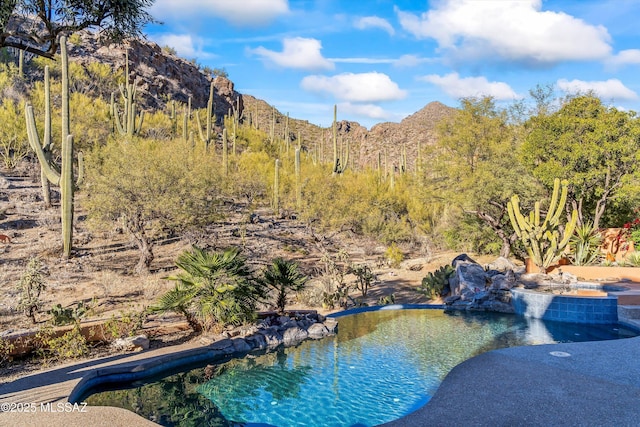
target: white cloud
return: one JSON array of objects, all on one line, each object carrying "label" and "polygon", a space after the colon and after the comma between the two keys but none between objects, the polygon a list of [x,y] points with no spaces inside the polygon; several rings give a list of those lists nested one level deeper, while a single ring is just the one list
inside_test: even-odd
[{"label": "white cloud", "polygon": [[352,57],[350,58],[330,58],[331,61],[337,63],[365,64],[392,64],[396,61],[395,59],[379,58]]},{"label": "white cloud", "polygon": [[373,104],[363,104],[341,103],[338,107],[338,111],[343,115],[347,116],[351,115],[365,117],[372,119],[379,120],[389,120],[393,115],[386,111],[381,107],[377,105]]},{"label": "white cloud", "polygon": [[154,37],[155,41],[161,46],[168,46],[175,49],[179,56],[186,58],[193,58],[197,57],[202,58],[207,58],[213,56],[202,51],[203,41],[199,38],[195,38],[188,34],[162,34]]},{"label": "white cloud", "polygon": [[248,49],[249,53],[256,54],[266,61],[281,67],[309,70],[331,70],[335,68],[334,64],[322,56],[321,51],[322,47],[319,40],[297,37],[295,38],[285,38],[283,41],[283,48],[282,52],[276,52],[265,48],[261,46],[255,49]]},{"label": "white cloud", "polygon": [[431,38],[436,40],[444,53],[458,60],[496,59],[538,65],[547,65],[568,60],[597,60],[607,58],[611,53],[610,36],[605,27],[590,25],[579,19],[562,12],[541,11],[542,0],[521,0],[517,1],[495,0],[443,0],[435,3],[436,7],[418,16],[395,8],[402,27],[419,39]]},{"label": "white cloud", "polygon": [[611,79],[604,81],[589,81],[575,80],[569,81],[565,79],[560,79],[557,83],[558,87],[563,91],[569,93],[582,93],[593,92],[598,96],[605,99],[632,100],[638,99],[638,95],[633,91],[625,86],[619,79]]},{"label": "white cloud", "polygon": [[401,57],[394,61],[393,65],[400,68],[407,67],[414,67],[419,65],[423,63],[431,63],[437,61],[432,58],[426,58],[415,55],[410,54],[406,54],[401,56]]},{"label": "white cloud", "polygon": [[626,65],[636,65],[640,64],[640,49],[629,49],[620,51],[617,55],[613,55],[609,60],[608,63],[614,67]]},{"label": "white cloud", "polygon": [[318,93],[327,93],[331,94],[336,98],[343,101],[369,103],[402,99],[406,97],[407,93],[403,90],[385,74],[376,72],[371,72],[367,73],[343,73],[330,77],[318,75],[307,76],[301,82],[301,87],[305,90]]},{"label": "white cloud", "polygon": [[432,63],[438,61],[438,60],[431,58],[426,58],[415,55],[406,54],[401,56],[398,58],[375,58],[357,57],[335,58],[329,58],[329,60],[335,63],[365,64],[390,64],[396,67],[414,67],[424,63]]},{"label": "white cloud", "polygon": [[451,73],[443,76],[435,75],[429,75],[418,78],[419,80],[434,84],[450,96],[456,98],[490,96],[498,100],[511,100],[521,98],[509,85],[503,82],[490,82],[484,77],[473,77],[461,78],[458,73]]},{"label": "white cloud", "polygon": [[169,0],[157,0],[150,10],[152,15],[160,20],[173,20],[177,18],[196,17],[206,18],[211,16],[221,18],[237,26],[257,26],[264,25],[274,20],[278,17],[289,13],[289,7],[288,0]]},{"label": "white cloud", "polygon": [[387,32],[388,34],[393,35],[395,34],[395,30],[392,26],[386,19],[375,16],[370,16],[357,19],[354,24],[354,27],[358,29],[363,30],[370,28],[378,28],[383,30]]}]

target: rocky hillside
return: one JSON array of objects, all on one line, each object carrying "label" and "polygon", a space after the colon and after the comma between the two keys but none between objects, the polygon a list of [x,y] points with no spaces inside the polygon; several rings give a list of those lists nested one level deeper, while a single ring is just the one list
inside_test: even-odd
[{"label": "rocky hillside", "polygon": [[[144,109],[150,110],[165,109],[169,99],[185,103],[191,98],[192,108],[197,109],[206,107],[211,77],[202,73],[199,67],[160,48],[157,44],[143,40],[132,40],[120,45],[102,46],[95,35],[88,32],[81,32],[81,42],[69,43],[70,58],[87,66],[94,61],[111,65],[114,73],[125,70],[125,51],[129,54],[130,80],[138,80],[138,96]],[[414,170],[418,147],[434,143],[436,125],[443,118],[451,114],[455,110],[438,102],[431,102],[422,109],[398,123],[381,123],[368,130],[356,122],[342,120],[338,122],[338,133],[341,144],[350,144],[350,167],[361,168],[367,165],[376,166],[379,157],[387,162],[387,168],[400,168],[402,151],[406,149],[408,170]],[[223,77],[215,77],[214,82],[216,92],[214,109],[218,124],[222,123],[222,117],[238,105],[242,120],[269,134],[274,110],[269,104],[248,94],[241,94],[235,91],[233,82]],[[294,142],[300,137],[304,148],[308,150],[322,147],[324,159],[329,160],[332,156],[332,128],[322,128],[307,121],[288,117],[275,110],[275,134],[277,138]]]},{"label": "rocky hillside", "polygon": [[[129,58],[130,81],[137,80],[138,98],[142,107],[147,110],[165,109],[168,100],[174,100],[186,104],[191,97],[192,109],[205,108],[208,100],[211,77],[206,75],[195,65],[160,48],[157,44],[142,40],[129,40],[122,44],[102,45],[95,34],[88,32],[80,32],[81,43],[69,43],[69,58],[86,66],[90,63],[97,62],[111,65],[114,73],[125,70],[126,53],[128,52]],[[213,78],[215,89],[214,110],[220,124],[222,117],[240,101],[240,107],[242,111],[242,96],[234,90],[233,82],[223,77]]]}]

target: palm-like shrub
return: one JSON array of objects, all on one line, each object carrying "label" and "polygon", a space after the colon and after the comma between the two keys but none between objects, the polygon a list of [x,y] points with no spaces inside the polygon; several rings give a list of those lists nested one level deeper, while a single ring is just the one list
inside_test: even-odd
[{"label": "palm-like shrub", "polygon": [[171,311],[183,314],[194,331],[211,328],[212,326],[237,325],[255,318],[256,306],[259,300],[265,297],[264,289],[259,282],[254,280],[244,258],[240,254],[240,249],[230,248],[218,253],[211,253],[194,246],[191,250],[185,251],[178,257],[176,264],[183,272],[168,278],[177,282],[174,288],[162,296],[151,310],[155,312],[164,312]]},{"label": "palm-like shrub", "polygon": [[298,291],[302,290],[308,278],[301,273],[298,269],[298,264],[294,262],[279,257],[274,259],[271,265],[266,268],[260,281],[266,286],[272,288],[276,293],[276,305],[280,313],[283,313],[286,305],[286,301],[287,293],[291,291]]}]

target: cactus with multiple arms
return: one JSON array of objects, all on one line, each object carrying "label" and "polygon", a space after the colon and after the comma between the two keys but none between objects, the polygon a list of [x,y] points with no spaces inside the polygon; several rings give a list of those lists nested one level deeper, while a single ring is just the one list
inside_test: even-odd
[{"label": "cactus with multiple arms", "polygon": [[554,188],[550,205],[543,222],[541,222],[540,202],[536,202],[533,210],[527,217],[520,212],[519,199],[517,195],[512,196],[511,200],[507,205],[509,217],[513,228],[525,247],[529,256],[540,270],[543,273],[560,258],[572,235],[577,222],[578,213],[574,208],[570,221],[565,225],[562,237],[559,232],[560,220],[567,199],[568,185],[567,181],[562,182],[562,190],[559,178],[554,180]]},{"label": "cactus with multiple arms", "polygon": [[[81,178],[78,179],[78,183],[74,183],[73,166],[73,138],[70,134],[69,127],[69,94],[68,61],[66,46],[66,38],[62,37],[60,42],[61,48],[62,72],[62,123],[61,172],[57,171],[55,166],[51,161],[51,156],[43,148],[37,130],[32,106],[26,106],[25,111],[28,137],[30,145],[37,155],[41,166],[43,175],[52,183],[60,186],[63,247],[63,255],[68,258],[71,252],[74,206],[73,202],[74,192],[74,185],[80,184]],[[50,97],[45,96],[46,105],[44,147],[51,147],[50,137],[51,133],[50,126]],[[82,176],[82,160],[81,153],[78,154],[78,163],[79,175]],[[47,70],[45,76],[49,77]]]},{"label": "cactus with multiple arms", "polygon": [[209,98],[208,98],[206,114],[206,125],[205,132],[203,133],[200,119],[199,114],[196,110],[195,114],[198,130],[200,138],[204,143],[206,148],[208,148],[211,142],[212,138],[212,121],[214,101],[215,91],[213,79],[210,83]]},{"label": "cactus with multiple arms", "polygon": [[112,95],[111,102],[111,113],[114,118],[117,130],[122,135],[131,136],[139,134],[144,118],[144,111],[140,112],[138,123],[136,125],[136,116],[137,116],[135,99],[136,93],[136,82],[132,83],[129,83],[129,69],[128,52],[126,53],[125,76],[126,83],[120,85],[120,91],[124,101],[124,111],[121,119],[117,105]]}]

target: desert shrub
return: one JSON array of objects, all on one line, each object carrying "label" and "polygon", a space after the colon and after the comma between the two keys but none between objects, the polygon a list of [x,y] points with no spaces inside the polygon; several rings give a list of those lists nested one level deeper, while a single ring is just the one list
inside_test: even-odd
[{"label": "desert shrub", "polygon": [[228,180],[229,190],[231,195],[247,202],[251,205],[255,203],[263,203],[268,200],[272,190],[272,186],[270,184],[273,179],[274,168],[273,163],[267,153],[261,152],[251,152],[245,153],[237,159],[237,165],[236,170],[231,172],[231,179]]},{"label": "desert shrub", "polygon": [[361,293],[363,298],[366,297],[369,289],[372,286],[376,279],[376,276],[371,269],[369,265],[365,264],[353,264],[350,268],[350,272],[356,276],[356,287]]},{"label": "desert shrub", "polygon": [[60,360],[73,359],[85,356],[89,354],[89,346],[86,339],[81,333],[79,324],[76,324],[71,330],[60,336],[56,337],[53,329],[49,326],[43,328],[35,335],[39,345],[37,352],[45,361],[52,360]]},{"label": "desert shrub", "polygon": [[[70,104],[70,114],[72,118],[70,124],[71,132],[74,136],[74,150],[81,151],[90,149],[97,144],[104,144],[108,139],[111,133],[112,125],[108,114],[109,108],[108,104],[103,100],[99,98],[95,98],[79,93],[75,93],[71,95]],[[59,135],[60,128],[54,124],[52,127],[54,131],[54,135]],[[60,136],[55,141],[59,147]]]},{"label": "desert shrub", "polygon": [[168,45],[165,45],[161,48],[164,54],[170,55],[177,56],[177,52],[176,49]]},{"label": "desert shrub", "polygon": [[4,365],[7,361],[11,360],[11,352],[14,350],[15,346],[7,340],[3,338],[0,337],[0,367]]},{"label": "desert shrub", "polygon": [[63,307],[59,303],[54,306],[47,312],[52,315],[52,320],[53,324],[57,326],[66,325],[74,323],[79,323],[83,317],[87,315],[89,308],[83,302],[79,302],[75,307]]},{"label": "desert shrub", "polygon": [[85,202],[92,225],[96,228],[111,228],[119,221],[138,247],[140,256],[134,271],[141,273],[147,271],[154,258],[153,249],[155,239],[166,235],[204,226],[217,218],[220,193],[219,165],[214,157],[200,149],[191,147],[188,141],[177,139],[170,141],[159,141],[139,138],[131,140],[115,140],[102,147],[96,147],[87,157],[87,177],[85,185],[88,196]]},{"label": "desert shrub", "polygon": [[109,342],[120,338],[133,337],[141,330],[146,319],[147,313],[143,311],[139,312],[133,311],[121,311],[119,316],[112,315],[111,318],[102,325],[102,334]]},{"label": "desert shrub", "polygon": [[34,257],[29,260],[25,271],[22,275],[18,284],[19,297],[18,304],[18,309],[23,311],[26,316],[31,319],[34,324],[36,323],[36,314],[42,304],[40,297],[41,292],[45,289],[44,276],[46,267],[39,258]]},{"label": "desert shrub", "polygon": [[17,165],[29,152],[29,148],[26,133],[26,126],[24,118],[24,104],[20,104],[9,98],[4,98],[0,104],[0,123],[3,123],[0,127],[0,156],[6,169],[14,169]]},{"label": "desert shrub", "polygon": [[455,272],[455,268],[448,264],[443,266],[442,266],[433,272],[429,272],[427,276],[423,278],[421,284],[416,291],[432,299],[442,296],[445,290],[449,285],[449,279]]},{"label": "desert shrub", "polygon": [[319,280],[312,280],[301,290],[296,293],[296,297],[297,301],[306,306],[311,307],[319,307],[323,305],[323,297],[327,291],[323,282]]},{"label": "desert shrub", "polygon": [[624,260],[625,264],[627,264],[634,267],[640,267],[640,252],[635,251],[637,252],[632,252],[627,255]]},{"label": "desert shrub", "polygon": [[385,257],[389,266],[395,268],[399,267],[404,258],[404,254],[396,244],[394,241],[386,250],[385,253]]},{"label": "desert shrub", "polygon": [[450,211],[443,215],[443,219],[438,226],[434,240],[444,242],[444,246],[449,249],[461,252],[473,252],[477,253],[498,255],[502,246],[501,241],[497,238],[495,233],[485,224],[477,218],[473,216],[454,211]]},{"label": "desert shrub", "polygon": [[176,122],[175,121],[176,128],[174,134],[174,123],[171,121],[170,116],[165,113],[160,111],[155,111],[157,112],[145,113],[143,124],[141,132],[147,137],[156,140],[169,140],[174,137],[182,136],[182,116],[178,111]]},{"label": "desert shrub", "polygon": [[378,305],[388,305],[395,304],[395,294],[393,293],[388,295],[380,297],[377,302]]},{"label": "desert shrub", "polygon": [[342,308],[347,308],[351,300],[349,294],[351,287],[346,281],[346,276],[349,272],[349,256],[346,251],[341,250],[336,253],[332,254],[325,252],[320,260],[317,269],[317,275],[323,287],[321,299],[323,307],[329,308],[333,308],[337,305]]}]

